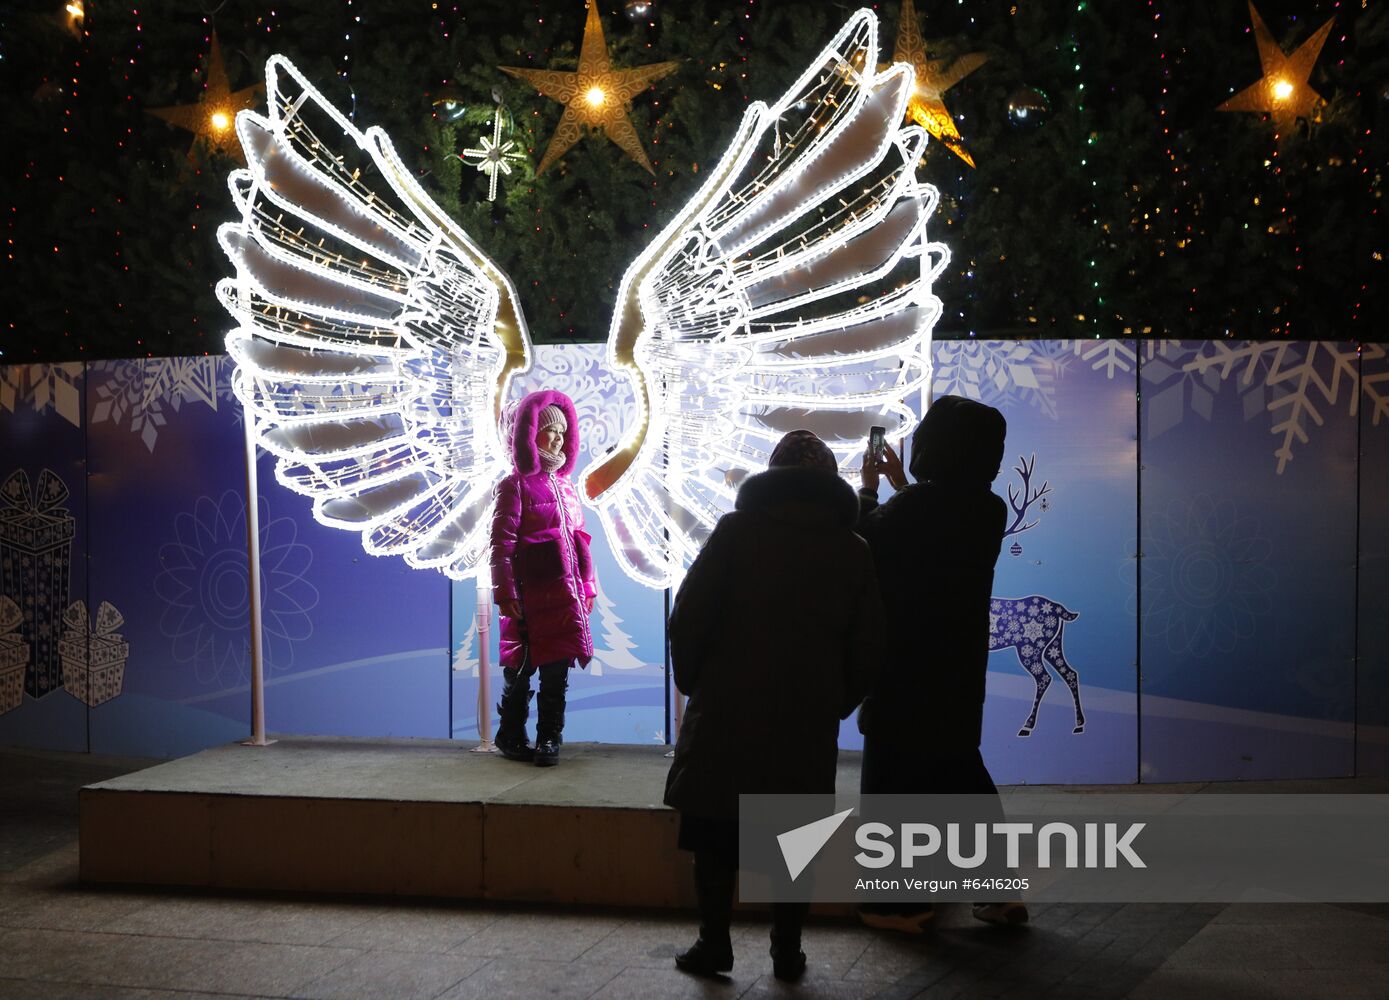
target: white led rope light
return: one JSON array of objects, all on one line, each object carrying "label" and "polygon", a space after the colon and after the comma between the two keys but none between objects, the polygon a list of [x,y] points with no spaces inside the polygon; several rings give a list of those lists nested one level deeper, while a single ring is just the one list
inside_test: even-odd
[{"label": "white led rope light", "polygon": [[[277,457],[276,477],[284,486],[313,498],[313,516],[327,526],[360,531],[367,553],[403,555],[411,565],[437,567],[458,578],[474,575],[493,485],[510,468],[496,430],[495,414],[515,371],[529,364],[529,345],[511,283],[417,186],[380,130],[360,131],[328,103],[288,61],[277,55],[267,65],[268,116],[242,112],[236,124],[249,166],[232,174],[229,185],[241,218],[220,228],[218,238],[237,270],[236,278],[219,282],[218,296],[240,324],[227,338],[238,369],[232,386],[254,417],[259,443]],[[336,140],[384,178],[388,191],[372,191],[332,146]],[[305,115],[334,128],[332,141],[319,137]],[[504,302],[510,338],[498,335]]]},{"label": "white led rope light", "polygon": [[[750,106],[732,143],[704,186],[628,270],[622,281],[609,340],[609,362],[630,377],[643,410],[639,421],[609,456],[584,470],[582,490],[596,507],[623,569],[644,583],[661,588],[676,581],[720,514],[732,508],[740,478],[762,469],[781,434],[802,425],[817,431],[835,453],[846,476],[871,424],[884,424],[892,437],[905,432],[916,417],[903,401],[929,382],[929,333],[941,311],[930,285],[949,259],[944,245],[926,242],[925,226],[939,196],[913,176],[927,137],[920,128],[902,124],[913,81],[908,66],[877,70],[877,18],[859,10],[777,104]],[[784,143],[780,121],[803,107],[807,118]],[[771,145],[770,160],[745,179],[757,154]],[[910,273],[895,288],[875,288],[906,268]],[[834,300],[857,292],[860,300],[836,310]],[[886,179],[864,182],[897,158]]]},{"label": "white led rope light", "polygon": [[[639,414],[615,448],[580,476],[580,491],[597,510],[622,569],[644,584],[662,588],[677,580],[721,515],[732,508],[741,478],[761,469],[783,432],[803,425],[821,434],[848,476],[870,423],[901,435],[915,418],[904,400],[929,382],[929,337],[941,307],[930,287],[949,259],[947,249],[925,237],[938,193],[914,177],[927,134],[903,123],[914,81],[903,64],[879,71],[876,16],[859,10],[775,104],[748,107],[728,148],[699,191],[626,270],[609,337],[608,362],[633,383]],[[249,163],[228,181],[240,218],[218,230],[237,277],[219,282],[218,296],[240,324],[228,337],[236,395],[253,413],[260,443],[277,457],[276,479],[313,500],[313,514],[323,524],[361,532],[365,549],[463,578],[476,574],[484,553],[493,485],[511,466],[496,423],[514,374],[530,366],[530,347],[512,283],[425,193],[379,128],[359,130],[278,55],[267,64],[268,115],[241,112],[236,125]],[[386,182],[375,192],[332,143],[341,142]]]}]

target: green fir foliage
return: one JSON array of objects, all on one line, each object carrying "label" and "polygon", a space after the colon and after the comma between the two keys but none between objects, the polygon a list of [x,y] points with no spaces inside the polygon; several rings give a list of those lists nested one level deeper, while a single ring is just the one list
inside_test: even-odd
[{"label": "green fir foliage", "polygon": [[[224,178],[235,162],[206,148],[188,154],[192,136],[145,113],[149,108],[195,102],[202,90],[210,30],[215,25],[233,90],[259,82],[266,57],[283,51],[357,124],[383,126],[430,193],[514,279],[536,342],[603,341],[623,270],[701,183],[751,99],[773,100],[830,37],[853,7],[810,0],[659,0],[648,23],[627,20],[620,0],[598,0],[615,68],[678,59],[680,68],[633,102],[631,116],[656,171],[652,177],[599,134],[586,137],[540,178],[534,175],[563,107],[496,68],[503,65],[574,69],[585,17],[582,0],[385,0],[116,4],[91,1],[78,32],[58,1],[10,5],[0,14],[5,234],[0,362],[216,352],[230,323],[212,288],[231,269],[215,243],[216,227],[232,215]],[[1217,105],[1261,76],[1245,2],[917,0],[924,34],[935,59],[983,50],[991,59],[944,95],[978,169],[932,142],[920,174],[942,192],[930,235],[949,243],[954,259],[936,288],[946,307],[936,335],[1379,338],[1384,328],[1386,231],[1381,203],[1389,111],[1389,10],[1381,3],[1268,0],[1259,9],[1287,52],[1333,15],[1338,19],[1310,81],[1329,103],[1282,138],[1262,115],[1215,112]],[[486,176],[455,155],[490,133],[499,100],[506,131],[527,157],[488,203]],[[1022,121],[1009,113],[1009,102],[1042,94],[1050,109]],[[897,2],[879,3],[886,59],[897,28]]]}]

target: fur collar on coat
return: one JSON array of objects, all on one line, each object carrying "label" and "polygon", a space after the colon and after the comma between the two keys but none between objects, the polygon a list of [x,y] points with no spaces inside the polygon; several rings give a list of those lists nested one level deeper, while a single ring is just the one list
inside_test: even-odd
[{"label": "fur collar on coat", "polygon": [[852,528],[857,520],[859,511],[857,498],[852,488],[836,474],[824,469],[796,466],[769,468],[768,470],[745,479],[738,493],[736,504],[738,510],[764,514],[776,520],[808,525],[820,525]]},{"label": "fur collar on coat", "polygon": [[561,477],[568,476],[576,464],[580,443],[576,412],[572,400],[561,391],[541,390],[528,394],[520,400],[511,419],[511,451],[515,471],[523,476],[533,475],[542,471],[535,439],[538,429],[536,425],[541,411],[548,405],[555,405],[564,412],[567,425],[564,437],[565,463],[554,473]]}]

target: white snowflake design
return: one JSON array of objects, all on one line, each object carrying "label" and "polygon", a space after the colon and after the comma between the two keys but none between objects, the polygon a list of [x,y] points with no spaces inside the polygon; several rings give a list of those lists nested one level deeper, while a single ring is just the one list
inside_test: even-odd
[{"label": "white snowflake design", "polygon": [[587,458],[603,455],[621,440],[622,432],[637,420],[637,404],[629,384],[612,377],[605,362],[605,345],[599,344],[546,346],[539,351],[536,365],[526,374],[514,380],[512,398],[543,389],[564,392],[574,403],[580,427],[580,467],[586,464]]},{"label": "white snowflake design", "polygon": [[84,372],[82,363],[12,365],[0,367],[0,411],[15,412],[26,404],[39,413],[51,410],[71,425],[80,427],[82,423],[82,400],[81,389]]},{"label": "white snowflake design", "polygon": [[[110,422],[118,427],[128,418],[130,431],[138,434],[151,454],[157,443],[159,430],[169,422],[165,406],[177,414],[185,402],[196,402],[217,411],[220,402],[233,399],[230,382],[232,366],[227,356],[188,357],[136,359],[94,362],[92,369],[97,374],[91,383],[96,400],[92,415],[92,423]],[[234,409],[239,423],[240,407]]]},{"label": "white snowflake design", "polygon": [[484,136],[479,139],[479,147],[464,149],[457,157],[465,163],[473,166],[488,177],[489,181],[487,200],[495,202],[500,174],[511,175],[512,165],[524,162],[524,153],[513,140],[502,141],[503,113],[500,107],[493,116],[494,126],[491,138]]},{"label": "white snowflake design", "polygon": [[1189,411],[1209,422],[1215,397],[1231,385],[1241,396],[1244,421],[1269,418],[1277,474],[1281,475],[1295,456],[1296,446],[1309,444],[1314,428],[1324,423],[1326,412],[1345,405],[1351,417],[1357,415],[1362,393],[1372,406],[1372,422],[1389,413],[1385,347],[1377,344],[1358,345],[1329,342],[1164,342],[1154,345],[1140,369],[1145,386],[1146,438],[1153,439],[1179,425]]},{"label": "white snowflake design", "polygon": [[958,395],[996,406],[1009,405],[1032,406],[1051,418],[1056,419],[1055,384],[1063,372],[1068,359],[1065,352],[1038,349],[1037,345],[1044,342],[964,340],[937,340],[932,343],[932,391],[935,396]]},{"label": "white snowflake design", "polygon": [[[1158,437],[1180,424],[1189,411],[1209,422],[1212,418],[1214,401],[1221,388],[1219,373],[1210,369],[1197,373],[1185,366],[1198,352],[1198,346],[1166,341],[1146,351],[1140,368],[1146,437],[1151,440]],[[1244,414],[1247,421],[1263,411],[1263,387],[1260,383],[1245,389]]]},{"label": "white snowflake design", "polygon": [[1141,564],[1143,608],[1142,623],[1144,634],[1162,638],[1172,653],[1200,657],[1233,651],[1242,639],[1254,635],[1259,620],[1272,611],[1276,574],[1266,565],[1272,546],[1255,518],[1241,514],[1233,501],[1200,494],[1189,501],[1175,500],[1149,518]]},{"label": "white snowflake design", "polygon": [[1361,353],[1362,363],[1361,373],[1363,394],[1366,400],[1371,406],[1371,424],[1378,427],[1381,417],[1389,417],[1389,349],[1381,344],[1363,344]]},{"label": "white snowflake design", "polygon": [[1076,340],[1057,341],[1063,350],[1088,363],[1093,370],[1103,370],[1109,380],[1113,380],[1117,374],[1135,371],[1138,366],[1138,351],[1123,341],[1110,339],[1088,340]]},{"label": "white snowflake design", "polygon": [[[154,582],[155,592],[166,602],[160,629],[171,640],[174,659],[192,665],[200,683],[232,685],[249,677],[248,633],[249,579],[245,504],[241,496],[228,490],[218,498],[200,496],[191,511],[180,512],[173,524],[174,538],[159,547],[162,570]],[[284,671],[293,665],[295,643],[308,639],[313,631],[310,613],[319,603],[318,589],[305,577],[312,562],[312,549],[297,540],[297,525],[290,517],[270,518],[267,501],[260,498],[262,621],[267,671]]]}]

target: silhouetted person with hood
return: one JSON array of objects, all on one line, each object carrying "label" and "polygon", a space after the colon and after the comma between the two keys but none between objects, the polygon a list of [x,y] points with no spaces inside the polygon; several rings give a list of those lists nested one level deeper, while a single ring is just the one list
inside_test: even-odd
[{"label": "silhouetted person with hood", "polygon": [[[729,971],[734,963],[729,926],[738,866],[738,794],[834,794],[839,724],[857,707],[882,656],[883,613],[868,546],[852,532],[859,510],[852,488],[838,476],[834,452],[809,430],[786,433],[771,455],[768,469],[742,482],[734,510],[719,520],[679,588],[669,620],[670,651],[677,689],[689,696],[666,786],[665,803],[680,811],[679,847],[692,852],[700,923],[699,940],[675,959],[679,969],[707,976]],[[800,939],[807,903],[774,903],[771,943],[774,976],[785,981],[800,978],[806,966]]]},{"label": "silhouetted person with hood", "polygon": [[[934,401],[913,434],[910,469],[917,482],[909,485],[898,457],[889,447],[881,463],[865,455],[857,532],[870,543],[888,621],[888,656],[860,712],[859,725],[865,737],[861,790],[864,794],[993,794],[997,791],[980,753],[990,625],[989,612],[994,570],[1007,522],[1007,506],[990,488],[1001,467],[1007,422],[997,409],[959,396],[945,396]],[[865,905],[860,916],[871,925],[918,933],[932,914],[929,904]],[[976,905],[974,915],[989,922],[1020,923],[1028,916],[1021,902]],[[877,503],[878,474],[885,473],[898,492],[884,505]]]}]

